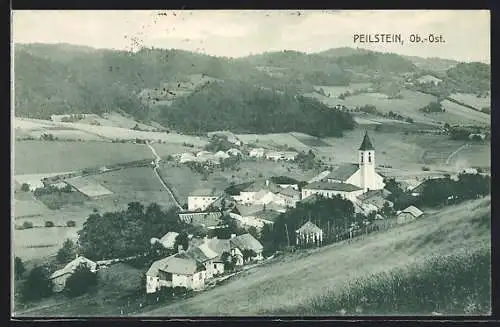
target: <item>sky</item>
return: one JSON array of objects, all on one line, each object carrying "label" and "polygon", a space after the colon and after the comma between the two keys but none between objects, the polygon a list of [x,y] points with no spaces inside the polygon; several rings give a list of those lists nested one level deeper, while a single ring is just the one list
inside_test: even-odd
[{"label": "sky", "polygon": [[[424,57],[437,57],[465,61],[490,62],[490,13],[486,10],[444,10],[370,11],[366,10],[318,11],[277,10],[271,11],[228,10],[160,11],[105,10],[95,11],[91,10],[79,11],[74,10],[36,11],[17,10],[12,12],[12,42],[17,43],[66,43],[90,46],[96,48],[107,48],[133,51],[142,46],[195,51],[217,56],[238,57],[270,51],[293,50],[311,53],[339,47],[356,47],[385,52]],[[354,34],[381,34],[401,34],[404,43],[354,43]],[[427,38],[430,33],[436,36],[442,35],[445,43],[409,43],[411,33]]]}]

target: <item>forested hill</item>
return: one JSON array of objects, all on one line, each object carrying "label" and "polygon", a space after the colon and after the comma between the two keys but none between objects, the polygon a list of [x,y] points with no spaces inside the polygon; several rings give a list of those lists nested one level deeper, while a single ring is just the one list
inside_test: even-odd
[{"label": "forested hill", "polygon": [[354,122],[351,116],[347,113],[331,109],[316,100],[303,97],[287,91],[283,92],[249,85],[242,82],[213,82],[201,90],[186,97],[179,98],[169,107],[160,107],[157,120],[174,128],[189,133],[198,133],[223,129],[236,132],[251,133],[273,133],[295,131],[301,132],[316,136],[342,136],[343,130],[354,128]]},{"label": "forested hill", "polygon": [[451,68],[446,71],[446,82],[457,91],[462,92],[469,92],[474,93],[488,91],[490,90],[491,80],[491,66],[485,63],[474,62],[470,63],[461,63]]}]

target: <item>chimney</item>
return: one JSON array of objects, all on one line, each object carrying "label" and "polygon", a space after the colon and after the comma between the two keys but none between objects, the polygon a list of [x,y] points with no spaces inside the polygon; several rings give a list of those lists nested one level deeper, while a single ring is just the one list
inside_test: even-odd
[{"label": "chimney", "polygon": [[178,253],[180,253],[184,252],[183,246],[182,245],[178,245]]},{"label": "chimney", "polygon": [[231,234],[231,239],[232,239],[236,237],[236,234]]}]

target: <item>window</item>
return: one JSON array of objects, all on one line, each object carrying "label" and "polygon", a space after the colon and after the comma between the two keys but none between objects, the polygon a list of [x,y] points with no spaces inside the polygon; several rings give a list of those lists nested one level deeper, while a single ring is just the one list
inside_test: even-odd
[{"label": "window", "polygon": [[369,153],[368,156],[369,154],[368,158],[368,162],[371,163],[371,154],[369,151]]},{"label": "window", "polygon": [[214,265],[214,269],[217,269],[217,265],[215,263]]},{"label": "window", "polygon": [[361,163],[363,163],[364,159],[363,153],[361,153]]}]

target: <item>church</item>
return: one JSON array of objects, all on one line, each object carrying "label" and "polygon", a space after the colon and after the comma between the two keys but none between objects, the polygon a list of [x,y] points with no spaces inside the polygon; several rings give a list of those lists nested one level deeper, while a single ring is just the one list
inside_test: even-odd
[{"label": "church", "polygon": [[385,187],[384,178],[375,171],[375,149],[366,131],[364,137],[358,152],[358,163],[347,163],[340,166],[335,170],[331,172],[323,179],[309,184],[303,187],[302,192],[302,200],[314,194],[321,195],[325,197],[332,197],[335,195],[340,195],[354,202],[358,196],[371,190],[380,190]]}]

